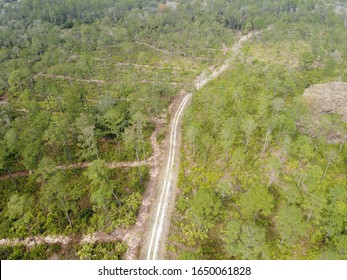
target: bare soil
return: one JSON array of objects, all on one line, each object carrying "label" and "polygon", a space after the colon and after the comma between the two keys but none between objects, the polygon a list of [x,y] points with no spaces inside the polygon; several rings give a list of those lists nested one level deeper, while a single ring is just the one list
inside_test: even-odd
[{"label": "bare soil", "polygon": [[155,65],[142,64],[132,63],[125,63],[121,62],[123,63],[117,63],[116,65],[121,67],[126,66],[126,67],[143,68],[149,68],[162,70],[163,69],[183,70],[186,71],[197,72],[197,70],[191,69],[184,69],[180,67],[167,67]]},{"label": "bare soil", "polygon": [[31,171],[27,171],[23,170],[25,171],[20,171],[10,174],[1,175],[0,177],[0,181],[4,181],[12,178],[13,180],[13,178],[29,176],[29,175]]},{"label": "bare soil", "polygon": [[130,227],[130,228],[119,235],[119,238],[127,243],[128,249],[124,257],[125,259],[129,260],[140,259],[140,247],[143,241],[145,230],[148,224],[148,219],[151,207],[154,201],[159,174],[160,169],[162,164],[162,152],[165,148],[166,142],[164,141],[160,147],[157,141],[157,136],[159,131],[162,127],[166,125],[166,115],[161,118],[157,118],[153,120],[156,124],[156,128],[154,132],[151,137],[151,141],[153,150],[153,155],[148,161],[151,167],[150,172],[150,179],[146,187],[146,189],[143,195],[142,203],[139,210],[137,220],[134,226]]},{"label": "bare soil", "polygon": [[34,76],[34,79],[36,79],[40,77],[42,77],[54,79],[63,79],[71,81],[76,81],[80,82],[91,83],[103,84],[106,82],[103,80],[91,79],[87,79],[73,78],[68,76],[58,75],[48,74],[40,73],[39,73]]},{"label": "bare soil", "polygon": [[[150,159],[146,160],[130,162],[112,162],[106,163],[106,167],[110,169],[121,168],[130,168],[145,165],[152,165],[153,159],[153,155]],[[21,171],[15,172],[11,174],[5,174],[0,176],[0,181],[4,181],[13,178],[24,177],[28,176],[34,172],[31,170],[25,170]],[[88,168],[92,164],[89,162],[85,162],[83,163],[79,163],[67,165],[61,165],[57,166],[57,169],[60,170],[82,169]]]},{"label": "bare soil", "polygon": [[[34,80],[38,79],[40,77],[51,79],[56,79],[79,82],[86,83],[90,83],[103,84],[107,83],[112,84],[117,84],[120,82],[114,81],[109,81],[94,79],[83,79],[71,77],[69,76],[59,75],[49,74],[39,73],[34,76]],[[150,83],[153,83],[153,81],[149,80],[143,80],[138,82],[146,84]],[[174,85],[182,85],[182,83],[172,82],[169,84]],[[161,84],[161,82],[157,82],[155,83]]]},{"label": "bare soil", "polygon": [[[150,241],[151,233],[155,219],[156,207],[155,202],[159,201],[160,191],[161,191],[160,186],[162,186],[165,179],[164,172],[159,173],[166,168],[167,161],[169,154],[167,146],[169,142],[169,133],[167,133],[166,137],[161,146],[161,153],[159,158],[159,164],[156,165],[158,173],[156,173],[156,177],[150,180],[148,188],[148,194],[150,197],[148,198],[149,206],[146,210],[146,218],[141,229],[142,237],[140,241],[140,248],[138,259],[146,259]],[[185,90],[181,89],[178,95],[172,101],[168,108],[168,115],[166,119],[172,119],[171,116],[175,113],[183,98],[186,94]],[[170,213],[173,211],[175,199],[175,190],[170,194],[174,199],[170,199],[170,203],[168,211],[169,215],[167,218],[170,219]],[[159,255],[161,258],[165,256],[165,252],[166,250],[165,246],[160,246],[159,251]],[[163,231],[164,240],[168,233],[168,228],[165,227]],[[171,124],[166,124],[168,132]],[[176,185],[176,181],[171,184]],[[151,168],[155,168],[153,164]],[[175,178],[178,176],[172,176]]]},{"label": "bare soil", "polygon": [[[175,201],[178,194],[177,191],[177,182],[179,170],[179,156],[181,140],[181,134],[178,132],[175,144],[175,161],[172,167],[173,176],[171,176],[169,195],[167,200],[165,200],[168,205],[167,212],[161,212],[165,214],[166,225],[164,224],[161,235],[161,240],[159,244],[159,249],[157,253],[157,259],[167,259],[166,242],[169,233],[171,216],[175,206]],[[207,76],[207,73],[202,73],[194,82],[195,88],[199,89],[211,80],[223,72],[227,68],[230,66],[231,58],[229,58],[217,71],[214,66],[210,69],[213,73]],[[156,219],[155,212],[156,208],[154,204],[151,213],[147,223],[146,233],[143,241],[140,258],[144,259],[148,250],[150,242],[151,230],[152,229]],[[260,31],[243,36],[231,49],[234,57],[240,50],[243,42],[260,33]],[[184,96],[186,95],[184,91],[181,91],[174,102],[170,105],[169,110],[171,114],[176,111]],[[156,185],[160,188],[160,186],[164,187],[162,183],[168,174],[164,171],[160,173],[158,180],[160,184]],[[166,149],[166,152],[164,156],[166,162],[170,152]],[[159,189],[156,190],[157,201],[159,202]],[[168,127],[168,131],[173,130],[171,122]],[[179,132],[180,130],[181,121],[179,121],[177,129]],[[166,138],[167,144],[169,141],[169,132]]]},{"label": "bare soil", "polygon": [[34,242],[34,239],[30,237],[23,239],[0,239],[0,246],[10,245],[14,245],[23,244],[29,246],[27,247],[31,247],[35,245],[35,240],[37,244],[53,244],[60,243],[64,245],[68,244],[71,240],[71,238],[67,236],[36,236]]},{"label": "bare soil", "polygon": [[306,89],[303,95],[307,102],[311,110],[314,115],[329,114],[338,114],[342,116],[342,120],[347,121],[347,83],[339,82],[331,82],[333,83],[319,84],[313,85]]},{"label": "bare soil", "polygon": [[206,61],[209,61],[210,59],[203,57],[196,56],[182,52],[174,52],[167,50],[159,48],[157,46],[150,44],[146,42],[140,41],[135,42],[140,45],[144,45],[158,52],[160,52],[173,56],[177,55],[181,56],[190,57],[194,59]]}]

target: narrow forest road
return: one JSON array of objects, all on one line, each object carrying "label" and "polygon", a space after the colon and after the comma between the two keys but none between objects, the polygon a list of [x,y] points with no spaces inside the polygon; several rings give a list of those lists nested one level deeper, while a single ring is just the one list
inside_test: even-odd
[{"label": "narrow forest road", "polygon": [[[148,240],[144,242],[142,256],[149,260],[164,259],[165,246],[170,220],[170,214],[169,207],[173,193],[176,187],[176,183],[179,169],[179,163],[178,165],[179,156],[181,135],[180,126],[182,116],[192,96],[193,92],[190,92],[184,96],[174,114],[169,126],[169,132],[166,158],[166,162],[160,172],[159,182],[158,184],[159,194],[156,207],[150,222],[150,227],[148,230]],[[198,78],[194,85],[195,89],[199,90],[209,82],[217,77],[225,71],[229,67],[232,60],[240,50],[242,43],[259,33],[251,33],[244,36],[232,47],[232,55],[219,69],[215,70],[212,74],[205,78]]]},{"label": "narrow forest road", "polygon": [[[159,119],[153,120],[156,124],[156,128],[151,137],[151,142],[153,150],[153,155],[145,161],[133,162],[118,162],[105,164],[108,168],[133,167],[140,165],[148,165],[151,167],[150,176],[155,179],[159,173],[158,186],[158,195],[152,217],[148,218],[149,210],[151,208],[151,191],[145,196],[135,225],[128,229],[118,229],[111,234],[107,234],[100,232],[84,235],[80,237],[79,244],[89,243],[93,243],[97,241],[112,241],[121,240],[126,242],[129,247],[124,259],[137,259],[137,251],[142,243],[140,258],[150,260],[161,259],[165,257],[165,246],[170,219],[170,212],[169,205],[173,205],[173,201],[179,167],[179,157],[181,133],[180,132],[180,125],[183,114],[194,92],[190,92],[183,97],[175,111],[168,127],[167,146],[164,158],[164,164],[159,171],[160,156],[161,152],[157,139],[157,135],[159,130],[164,124],[163,120]],[[60,243],[64,245],[72,242],[72,237],[66,236],[35,236],[35,242],[32,238],[20,239],[0,239],[0,246],[9,245],[24,244],[28,246],[34,246],[36,240],[37,244],[49,244]],[[194,84],[195,90],[199,90],[209,82],[217,77],[225,71],[230,65],[233,59],[238,53],[243,42],[260,33],[260,31],[243,36],[232,48],[232,55],[222,66],[206,78],[198,77]],[[16,177],[28,176],[31,171],[22,171],[9,175],[0,176],[0,181]],[[62,165],[56,168],[60,169],[87,168],[91,163],[78,163],[80,164]],[[149,223],[148,230],[144,232],[144,225]]]},{"label": "narrow forest road", "polygon": [[[150,140],[153,152],[151,157],[147,159],[138,161],[111,162],[106,162],[105,165],[108,169],[123,168],[132,168],[147,165],[151,167],[151,172],[157,172],[158,158],[160,153],[160,149],[157,140],[157,135],[159,130],[163,124],[163,120],[154,118],[152,120],[156,127],[151,136]],[[35,173],[35,170],[22,170],[16,172],[0,175],[0,182],[16,178],[22,177],[26,177],[30,175]],[[81,169],[85,169],[89,167],[93,162],[81,162],[79,163],[74,163],[65,165],[61,164],[56,166],[56,170],[64,170]]]}]

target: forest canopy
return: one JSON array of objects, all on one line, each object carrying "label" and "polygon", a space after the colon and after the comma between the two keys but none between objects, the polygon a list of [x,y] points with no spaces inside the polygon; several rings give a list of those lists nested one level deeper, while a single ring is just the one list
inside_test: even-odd
[{"label": "forest canopy", "polygon": [[[109,234],[120,229],[129,229],[135,224],[150,175],[149,161],[153,159],[156,141],[162,144],[166,131],[162,126],[170,117],[169,105],[182,93],[193,91],[193,99],[182,123],[183,137],[177,201],[171,224],[167,257],[185,259],[347,259],[347,191],[346,124],[338,113],[328,113],[313,117],[302,95],[311,85],[336,82],[347,82],[347,16],[346,1],[276,0],[161,1],[157,0],[32,0],[10,1],[0,0],[0,239],[10,239],[44,237],[61,235],[71,237],[70,244],[36,244],[34,251],[20,244],[0,247],[1,259],[80,258],[123,258],[128,245],[118,239],[113,242],[80,243],[84,236],[98,232]],[[253,38],[243,44],[240,54],[232,60],[230,69],[199,92],[194,90],[194,80],[205,77],[231,57],[234,43],[247,34],[255,34]]]}]

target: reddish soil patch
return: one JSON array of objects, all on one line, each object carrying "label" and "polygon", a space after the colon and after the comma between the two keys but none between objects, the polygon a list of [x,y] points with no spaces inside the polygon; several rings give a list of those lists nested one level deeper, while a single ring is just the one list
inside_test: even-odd
[{"label": "reddish soil patch", "polygon": [[0,177],[0,181],[3,181],[13,178],[28,176],[30,173],[30,171],[20,171],[10,174],[1,175]]}]

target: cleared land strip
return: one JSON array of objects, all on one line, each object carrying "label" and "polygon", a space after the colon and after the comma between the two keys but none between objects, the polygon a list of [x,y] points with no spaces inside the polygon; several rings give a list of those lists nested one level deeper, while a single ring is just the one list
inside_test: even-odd
[{"label": "cleared land strip", "polygon": [[[130,168],[139,166],[148,165],[152,167],[150,172],[158,173],[158,168],[156,167],[160,151],[159,145],[157,141],[157,137],[159,129],[163,125],[163,120],[159,119],[153,119],[156,125],[156,127],[150,138],[150,140],[153,152],[151,157],[145,160],[140,161],[126,162],[110,162],[106,163],[106,167],[110,169],[121,168]],[[20,171],[3,175],[0,176],[0,181],[8,180],[20,177],[24,177],[28,176],[34,172],[34,170],[24,170]],[[81,169],[88,168],[91,164],[91,162],[85,162],[81,163],[77,163],[66,165],[59,165],[56,167],[58,171],[59,170]]]},{"label": "cleared land strip", "polygon": [[[109,162],[105,164],[107,168],[111,169],[120,168],[129,168],[146,165],[153,165],[153,155],[152,157],[146,160],[129,162]],[[15,178],[28,176],[33,173],[34,173],[34,170],[22,170],[24,171],[20,171],[9,174],[7,174],[0,176],[0,181],[3,181]],[[82,163],[77,163],[66,165],[60,165],[56,166],[57,171],[58,170],[62,170],[81,169],[88,168],[91,164],[91,162],[84,162]]]},{"label": "cleared land strip", "polygon": [[[137,258],[137,250],[139,245],[143,241],[144,231],[143,233],[144,226],[148,221],[147,214],[151,208],[151,194],[147,194],[144,198],[139,212],[138,219],[135,225],[127,229],[118,229],[110,234],[106,234],[101,231],[80,237],[72,236],[39,236],[29,237],[25,239],[0,239],[0,245],[9,245],[24,244],[28,246],[34,246],[36,241],[37,244],[45,243],[49,244],[60,243],[64,245],[77,240],[80,244],[87,243],[93,243],[97,241],[114,241],[121,240],[127,242],[129,248],[125,256],[126,259],[133,259]],[[169,129],[170,136],[167,148],[168,159],[167,164],[170,164],[171,169],[167,167],[162,169],[161,173],[166,171],[165,182],[161,189],[160,197],[162,197],[161,202],[159,201],[155,215],[156,226],[151,225],[151,237],[153,236],[152,246],[142,246],[147,250],[149,259],[155,259],[160,257],[159,249],[165,242],[166,237],[164,234],[167,225],[166,221],[169,221],[168,202],[173,188],[172,181],[176,175],[173,171],[173,167],[179,168],[174,164],[177,160],[175,154],[178,153],[180,144],[177,140],[180,132],[178,128],[180,120],[185,108],[191,99],[192,93],[188,93],[181,102],[172,120]],[[151,166],[151,172],[150,170],[151,179],[159,175],[159,160],[161,151],[156,140],[159,127],[163,124],[162,120],[156,120],[156,128],[151,136],[151,140],[153,151],[152,157],[145,161],[133,162],[119,162],[106,164],[109,168],[126,167],[134,167],[140,164],[147,164]],[[198,78],[195,84],[196,90],[199,90],[210,81],[217,77],[229,67],[232,59],[240,49],[242,43],[258,33],[252,33],[241,38],[238,43],[234,45],[232,49],[234,53],[232,58],[228,59],[219,69],[215,71],[207,78]],[[60,166],[60,168],[87,168],[91,163],[83,163],[64,166]],[[20,171],[17,176],[27,176],[30,171]],[[10,179],[10,176],[4,175],[6,179]],[[5,180],[0,177],[0,181]]]},{"label": "cleared land strip", "polygon": [[55,79],[61,79],[71,81],[83,82],[88,83],[92,83],[103,84],[107,82],[103,80],[93,79],[84,79],[69,77],[70,76],[59,75],[49,74],[39,73],[34,76],[34,79],[36,79],[40,77]]},{"label": "cleared land strip", "polygon": [[[73,82],[91,83],[98,84],[118,84],[123,82],[111,81],[110,81],[95,79],[82,79],[68,76],[51,74],[38,73],[33,77],[34,79],[35,80],[41,77],[44,78],[65,80]],[[167,84],[164,82],[157,82],[149,80],[143,79],[145,80],[138,81],[138,83],[144,83]],[[168,82],[168,84],[175,85],[182,85],[182,83],[176,82]]]},{"label": "cleared land strip", "polygon": [[149,44],[149,43],[141,41],[137,41],[136,43],[140,45],[144,45],[158,52],[160,52],[171,55],[179,55],[193,58],[194,59],[206,61],[207,61],[211,60],[208,58],[200,57],[192,55],[182,52],[174,52],[159,48],[157,46]]},{"label": "cleared land strip", "polygon": [[197,72],[197,70],[193,69],[186,69],[178,67],[170,67],[162,66],[150,65],[144,64],[128,63],[124,63],[120,62],[115,65],[120,66],[125,66],[137,68],[143,68],[156,69],[161,70],[165,69],[172,70],[182,70],[186,71]]},{"label": "cleared land strip", "polygon": [[94,234],[84,235],[80,237],[76,236],[53,235],[28,237],[23,239],[18,238],[14,239],[0,239],[0,246],[6,246],[25,245],[29,247],[35,246],[41,244],[59,244],[66,245],[70,243],[77,243],[82,244],[100,242],[123,241],[125,241],[124,234],[124,230],[117,230],[110,234],[107,234],[100,232]]},{"label": "cleared land strip", "polygon": [[[127,228],[118,228],[108,235],[101,230],[95,233],[79,236],[52,235],[42,236],[33,236],[22,239],[18,238],[12,239],[0,239],[0,246],[12,246],[22,244],[31,247],[40,244],[61,244],[64,246],[70,243],[76,243],[83,244],[88,243],[103,242],[122,241],[127,243],[128,249],[125,255],[125,259],[136,259],[139,246],[142,239],[144,225],[151,205],[150,201],[151,195],[151,187],[148,187],[144,195],[141,207],[140,207],[136,224]],[[156,128],[150,138],[153,151],[152,155],[147,161],[121,163],[123,162],[109,163],[106,165],[110,168],[125,167],[134,167],[142,164],[146,164],[150,166],[150,180],[155,180],[159,173],[159,167],[161,150],[157,140],[158,131],[165,125],[166,120],[161,118],[152,118],[152,121],[156,124]],[[64,166],[60,166],[60,168],[68,169],[69,168],[87,168],[91,163],[85,163],[83,164],[79,164]],[[19,176],[28,176],[30,171],[23,171],[16,174]],[[0,181],[6,179],[0,177]]]},{"label": "cleared land strip", "polygon": [[[187,106],[191,98],[193,93],[189,92],[182,100],[174,115],[174,116],[170,123],[167,161],[165,167],[162,171],[164,180],[159,188],[161,190],[157,207],[154,216],[152,228],[150,230],[150,236],[149,243],[146,249],[146,260],[153,260],[164,257],[160,253],[164,251],[163,249],[166,239],[167,230],[170,219],[170,214],[168,210],[168,205],[170,204],[171,194],[175,188],[175,183],[177,180],[178,168],[177,160],[178,160],[180,145],[180,135],[179,124],[185,109]],[[199,90],[209,82],[217,77],[225,71],[229,67],[232,60],[235,56],[240,51],[242,43],[258,33],[252,33],[242,37],[232,48],[233,53],[231,58],[228,59],[219,69],[215,71],[209,76],[207,78],[199,79],[195,83],[195,89]]]}]

